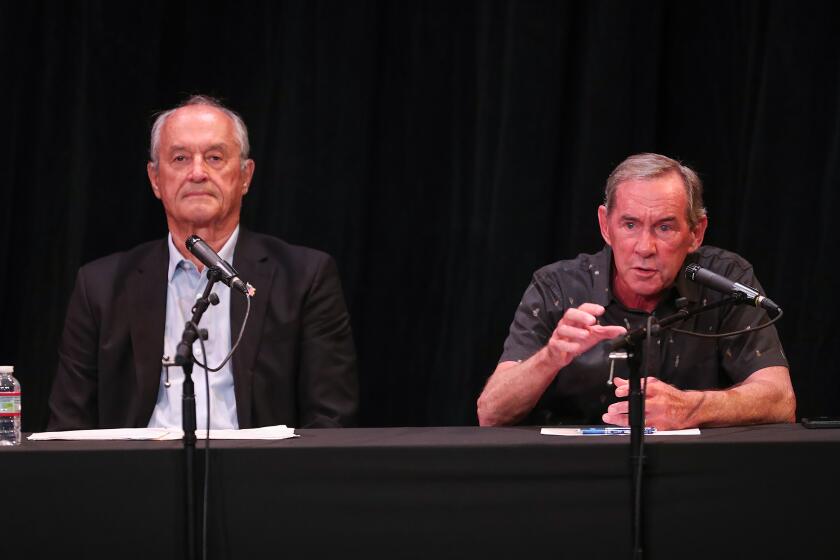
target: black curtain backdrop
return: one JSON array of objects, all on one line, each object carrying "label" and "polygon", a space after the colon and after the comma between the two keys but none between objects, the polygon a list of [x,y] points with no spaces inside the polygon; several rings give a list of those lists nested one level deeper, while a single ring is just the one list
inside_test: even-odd
[{"label": "black curtain backdrop", "polygon": [[163,211],[149,189],[145,169],[151,115],[198,91],[218,96],[241,112],[249,126],[257,174],[242,215],[246,227],[329,252],[339,261],[360,359],[364,426],[475,424],[475,400],[498,357],[516,306],[536,267],[602,247],[595,216],[607,174],[624,156],[641,151],[660,151],[695,166],[705,182],[710,221],[707,243],[735,250],[752,262],[768,294],[786,310],[779,328],[792,368],[799,415],[840,414],[840,374],[833,352],[839,347],[835,283],[837,187],[840,173],[840,11],[833,2],[408,2],[32,2],[0,3],[0,41],[5,122],[0,143],[0,363],[14,363],[24,391],[24,430],[43,430],[65,308],[77,268],[84,262],[166,234]]}]

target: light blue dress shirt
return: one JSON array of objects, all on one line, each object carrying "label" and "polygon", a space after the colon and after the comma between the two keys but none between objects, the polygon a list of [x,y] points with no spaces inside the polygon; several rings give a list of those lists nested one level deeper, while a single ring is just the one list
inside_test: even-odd
[{"label": "light blue dress shirt", "polygon": [[[207,267],[200,273],[192,262],[184,258],[176,248],[170,232],[168,238],[169,256],[168,283],[164,340],[164,355],[173,359],[186,322],[191,318],[194,301],[202,295],[207,283]],[[208,307],[198,326],[208,330],[209,338],[203,342],[208,356],[202,354],[200,342],[196,341],[193,347],[193,354],[197,360],[213,368],[217,367],[231,350],[230,304],[231,290],[219,281],[212,290],[219,296],[219,303]],[[210,402],[210,423],[212,429],[238,429],[231,362],[229,361],[219,372],[209,372]],[[184,374],[180,366],[171,366],[169,370],[169,388],[164,385],[166,370],[162,368],[157,402],[148,426],[180,429],[182,425],[182,393]],[[195,364],[191,375],[195,386],[196,415],[197,429],[206,428],[207,408],[205,373],[203,368]],[[238,226],[219,252],[221,258],[232,264],[239,230]]]}]

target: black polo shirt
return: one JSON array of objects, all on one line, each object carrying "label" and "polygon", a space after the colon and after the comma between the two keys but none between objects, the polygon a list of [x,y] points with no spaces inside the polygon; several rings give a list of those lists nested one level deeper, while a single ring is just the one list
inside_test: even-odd
[{"label": "black polo shirt", "polygon": [[[588,302],[600,304],[607,309],[599,322],[605,325],[622,325],[630,329],[644,326],[650,314],[661,319],[676,312],[676,298],[685,297],[689,302],[689,307],[720,300],[724,295],[685,279],[681,273],[676,282],[652,313],[626,308],[613,295],[611,287],[612,253],[607,246],[596,254],[581,254],[576,259],[560,261],[537,270],[517,309],[500,361],[524,361],[545,346],[551,334],[567,309]],[[659,337],[651,364],[658,378],[679,388],[703,390],[726,388],[742,381],[755,371],[769,366],[788,366],[775,326],[749,333],[721,339],[705,339],[667,331]],[[616,401],[613,387],[606,384],[609,375],[608,342],[604,341],[580,356],[560,371],[525,422],[536,425],[567,423],[598,424],[608,405]],[[724,333],[759,325],[769,320],[767,313],[752,306],[728,304],[692,317],[675,326],[680,329],[704,333]],[[763,292],[748,262],[734,253],[713,247],[701,246],[699,250],[689,255],[685,264],[693,262],[725,277]],[[615,361],[615,376],[627,378],[628,368],[624,361]]]}]

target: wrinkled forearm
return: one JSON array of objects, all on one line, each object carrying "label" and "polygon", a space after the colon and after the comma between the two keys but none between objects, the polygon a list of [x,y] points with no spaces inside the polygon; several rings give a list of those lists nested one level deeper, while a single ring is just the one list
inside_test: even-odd
[{"label": "wrinkled forearm", "polygon": [[776,366],[763,369],[754,373],[742,383],[726,390],[714,391],[690,391],[691,397],[696,400],[695,410],[688,419],[688,424],[695,426],[724,426],[790,422],[794,422],[796,402],[787,368]]},{"label": "wrinkled forearm", "polygon": [[557,359],[550,354],[548,348],[543,348],[532,357],[520,363],[512,362],[504,362],[499,365],[489,379],[478,400],[477,407],[479,425],[484,426],[510,425],[521,421],[534,407],[543,393],[556,376],[561,366]]}]

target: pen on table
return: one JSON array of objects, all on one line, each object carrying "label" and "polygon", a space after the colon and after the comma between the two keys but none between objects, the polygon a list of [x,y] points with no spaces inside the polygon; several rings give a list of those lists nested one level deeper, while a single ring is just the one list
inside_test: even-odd
[{"label": "pen on table", "polygon": [[[632,430],[628,427],[590,427],[588,428],[579,428],[578,433],[585,435],[629,435]],[[643,432],[647,435],[656,433],[656,429],[653,427],[645,427]]]}]

